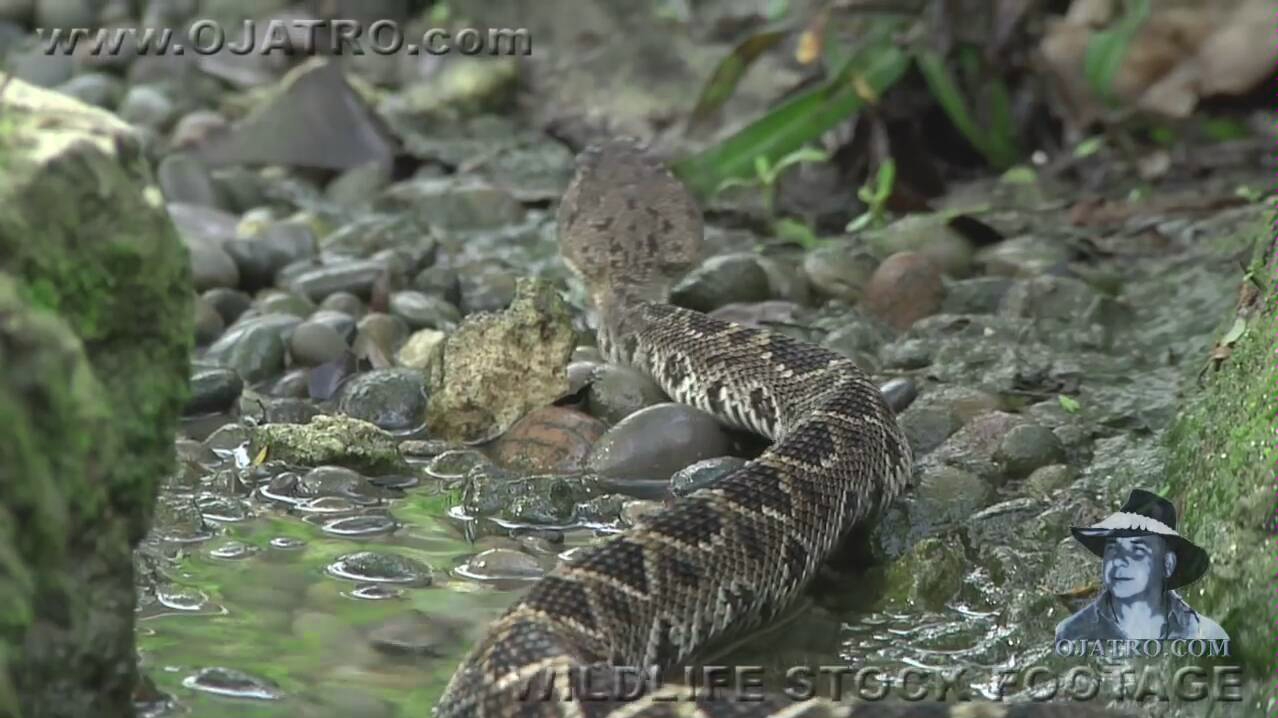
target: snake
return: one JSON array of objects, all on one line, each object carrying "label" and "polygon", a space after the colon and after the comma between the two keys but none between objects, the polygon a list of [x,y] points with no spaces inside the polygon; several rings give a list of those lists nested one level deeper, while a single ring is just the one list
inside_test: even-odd
[{"label": "snake", "polygon": [[526,590],[484,633],[452,676],[434,710],[435,718],[871,718],[974,718],[1112,715],[1076,705],[1054,704],[849,702],[766,694],[743,700],[673,684],[633,690],[618,667],[657,672],[684,664],[722,642],[773,622],[799,597],[849,530],[874,518],[905,489],[912,471],[912,451],[878,385],[848,357],[769,329],[728,322],[669,303],[673,286],[702,259],[704,219],[696,200],[664,164],[634,138],[616,137],[588,146],[577,155],[575,172],[555,213],[560,257],[581,281],[596,312],[598,349],[607,361],[633,368],[653,379],[671,399],[709,413],[728,426],[760,435],[772,442],[759,456],[621,531],[577,550]]}]

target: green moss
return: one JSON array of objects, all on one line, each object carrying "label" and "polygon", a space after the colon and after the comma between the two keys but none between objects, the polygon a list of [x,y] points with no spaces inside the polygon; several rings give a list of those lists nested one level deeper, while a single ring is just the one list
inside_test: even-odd
[{"label": "green moss", "polygon": [[37,95],[23,95],[29,105],[6,106],[9,128],[0,135],[0,151],[8,165],[0,178],[0,268],[23,280],[22,294],[38,306],[56,309],[82,340],[97,374],[104,378],[119,430],[134,459],[118,469],[108,499],[120,514],[131,518],[130,534],[137,540],[146,532],[158,479],[172,470],[171,440],[187,393],[187,363],[192,344],[192,296],[187,253],[154,190],[152,177],[132,131],[107,114],[84,107],[82,125],[51,127]]},{"label": "green moss", "polygon": [[[0,131],[0,424],[6,428],[0,447],[0,657],[11,669],[0,673],[0,715],[18,714],[4,701],[13,688],[28,714],[54,717],[128,713],[134,682],[132,547],[148,529],[159,480],[174,469],[173,437],[187,392],[188,358],[192,343],[192,294],[187,253],[165,211],[133,130],[110,114],[15,80],[7,90]],[[40,626],[36,641],[26,634],[34,622]]]},{"label": "green moss", "polygon": [[[107,391],[95,377],[78,339],[57,316],[23,301],[14,278],[0,272],[0,424],[6,427],[6,440],[0,443],[0,494],[5,497],[0,516],[0,642],[0,694],[0,713],[20,716],[17,707],[6,703],[6,687],[30,685],[31,673],[48,667],[35,656],[23,654],[21,637],[36,618],[55,606],[57,624],[84,630],[93,622],[97,601],[112,599],[103,593],[86,591],[80,571],[97,563],[84,557],[98,552],[128,555],[129,544],[123,532],[99,531],[100,511],[111,487],[105,476],[119,463],[118,442],[112,424]],[[62,653],[57,659],[70,670],[105,658],[88,645]],[[118,599],[129,582],[115,579]],[[66,441],[70,436],[92,439]]]},{"label": "green moss", "polygon": [[[1277,323],[1276,265],[1255,273],[1265,286],[1262,298],[1246,316],[1248,328],[1218,372],[1209,373],[1204,389],[1191,398],[1168,433],[1168,490],[1179,506],[1187,536],[1207,549],[1213,562],[1207,577],[1187,588],[1186,597],[1197,610],[1220,621],[1230,635],[1233,655],[1254,677],[1271,677],[1274,666],[1273,553],[1266,526],[1273,520],[1274,490],[1274,397]],[[1268,226],[1260,230],[1262,242],[1269,242]],[[1235,321],[1232,315],[1223,324],[1220,335]]]}]

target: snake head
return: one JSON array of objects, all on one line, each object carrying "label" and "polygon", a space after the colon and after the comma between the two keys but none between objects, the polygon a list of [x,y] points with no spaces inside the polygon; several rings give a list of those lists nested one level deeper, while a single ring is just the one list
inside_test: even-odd
[{"label": "snake head", "polygon": [[577,157],[577,169],[559,207],[557,217],[560,252],[566,264],[581,278],[597,307],[615,299],[665,301],[674,283],[701,259],[703,224],[700,208],[681,182],[634,140],[621,138],[588,147]]}]

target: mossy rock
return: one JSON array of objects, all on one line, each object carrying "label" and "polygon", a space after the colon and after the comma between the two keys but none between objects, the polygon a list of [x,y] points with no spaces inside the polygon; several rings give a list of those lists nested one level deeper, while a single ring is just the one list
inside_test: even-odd
[{"label": "mossy rock", "polygon": [[[0,584],[0,668],[0,715],[94,716],[103,705],[127,709],[133,686],[133,594],[131,548],[126,524],[101,520],[110,497],[111,477],[121,463],[120,440],[107,388],[98,380],[73,330],[60,318],[23,300],[16,279],[0,272],[0,421],[7,437],[0,444]],[[80,675],[100,682],[93,694],[68,690],[43,692],[40,688]]]},{"label": "mossy rock", "polygon": [[[188,259],[155,186],[137,132],[107,112],[13,79],[0,98],[0,276],[0,417],[8,439],[0,444],[0,656],[9,669],[0,671],[0,714],[24,716],[132,715],[131,696],[135,684],[131,548],[148,530],[159,480],[174,469],[173,438],[187,393],[188,359],[193,339],[192,292]],[[21,712],[4,703],[6,688],[21,697]]]},{"label": "mossy rock", "polygon": [[1231,664],[1241,664],[1254,680],[1272,682],[1275,655],[1273,651],[1273,555],[1269,548],[1274,524],[1274,388],[1278,373],[1275,368],[1278,328],[1278,263],[1263,264],[1263,246],[1271,241],[1269,226],[1264,227],[1253,273],[1264,289],[1244,286],[1236,316],[1228,316],[1218,337],[1225,338],[1240,317],[1246,328],[1219,369],[1205,374],[1202,389],[1193,393],[1167,434],[1168,470],[1167,495],[1176,501],[1186,537],[1205,548],[1212,562],[1206,577],[1180,591],[1196,610],[1220,623],[1231,636]]},{"label": "mossy rock", "polygon": [[19,279],[19,291],[30,303],[57,313],[81,340],[97,376],[104,378],[118,428],[132,459],[113,474],[109,499],[122,516],[130,517],[130,538],[140,540],[148,527],[158,479],[173,469],[172,439],[187,393],[187,367],[193,343],[193,300],[188,253],[170,220],[134,129],[109,113],[15,79],[8,83],[0,109],[0,269]]}]

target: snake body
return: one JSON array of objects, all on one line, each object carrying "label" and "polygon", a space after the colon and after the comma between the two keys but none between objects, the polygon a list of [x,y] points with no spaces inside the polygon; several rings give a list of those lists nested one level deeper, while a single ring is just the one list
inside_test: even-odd
[{"label": "snake body", "polygon": [[[435,711],[438,718],[537,718],[580,716],[596,718],[844,716],[951,716],[948,707],[837,704],[820,698],[799,702],[777,697],[751,702],[724,701],[722,696],[671,700],[680,687],[661,688],[631,701],[617,698],[614,666],[667,668],[689,660],[705,647],[768,622],[792,603],[848,530],[876,514],[903,489],[911,470],[911,450],[878,388],[851,360],[833,352],[771,331],[733,324],[667,303],[671,285],[699,258],[702,215],[679,181],[631,140],[615,140],[585,149],[557,213],[561,255],[583,280],[599,314],[598,345],[608,359],[648,374],[675,400],[711,413],[727,424],[766,436],[774,442],[761,456],[626,530],[590,546],[538,581],[492,626],[456,671]],[[567,691],[569,677],[588,677],[593,699]],[[1021,709],[987,704],[972,716],[1013,716]]]}]

